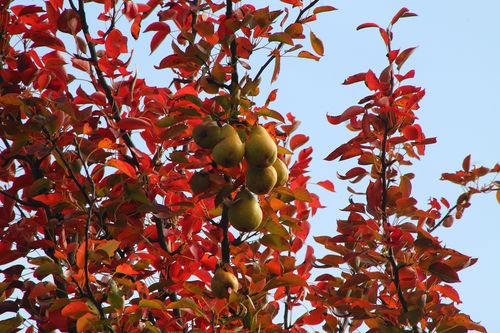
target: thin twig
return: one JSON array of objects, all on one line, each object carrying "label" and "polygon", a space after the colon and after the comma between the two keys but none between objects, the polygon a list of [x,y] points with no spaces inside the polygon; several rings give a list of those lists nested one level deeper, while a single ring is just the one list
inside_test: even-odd
[{"label": "thin twig", "polygon": [[[273,54],[268,59],[261,67],[254,78],[253,81],[254,82],[259,79],[262,74],[264,71],[271,63],[276,57],[273,52]],[[319,0],[314,0],[305,7],[299,12],[299,14],[295,20],[294,23],[298,23],[301,19],[302,17],[305,13],[319,2]],[[281,42],[278,44],[277,51],[281,50],[285,43]]]}]

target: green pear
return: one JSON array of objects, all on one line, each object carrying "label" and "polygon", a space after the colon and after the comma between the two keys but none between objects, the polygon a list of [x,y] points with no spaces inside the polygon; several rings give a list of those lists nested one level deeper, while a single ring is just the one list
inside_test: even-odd
[{"label": "green pear", "polygon": [[212,121],[208,121],[200,124],[194,127],[192,136],[194,140],[200,147],[208,149],[212,149],[216,144],[222,140],[222,136],[220,127],[218,126],[216,122]]},{"label": "green pear", "polygon": [[276,171],[277,175],[277,181],[275,186],[277,187],[284,186],[288,180],[289,175],[289,171],[286,165],[281,159],[277,158],[273,166]]},{"label": "green pear", "polygon": [[211,289],[213,293],[216,298],[228,298],[229,294],[228,290],[230,287],[233,291],[237,291],[239,286],[237,277],[235,275],[220,268],[218,268],[215,272],[213,277],[211,281]]},{"label": "green pear", "polygon": [[189,184],[193,193],[193,194],[197,194],[203,192],[209,188],[210,186],[210,174],[205,171],[200,171],[202,172],[197,172],[193,174],[193,175],[189,181]]},{"label": "green pear", "polygon": [[231,225],[235,228],[240,231],[251,231],[257,229],[260,224],[262,220],[263,215],[262,211],[258,202],[251,192],[247,190],[242,190],[237,194],[235,199],[231,205],[228,210],[228,218]]},{"label": "green pear", "polygon": [[229,125],[225,125],[227,126],[223,127],[221,133],[223,137],[222,141],[216,144],[212,152],[212,156],[215,162],[219,165],[227,168],[236,166],[242,161],[244,154],[245,150],[245,146],[242,142],[238,134],[234,128]]},{"label": "green pear", "polygon": [[264,168],[257,168],[249,165],[247,169],[246,176],[246,185],[249,190],[256,194],[267,194],[273,189],[276,184],[277,180],[277,172],[275,168],[271,166]]},{"label": "green pear", "polygon": [[247,141],[245,145],[245,155],[247,162],[253,166],[262,168],[271,166],[275,161],[277,157],[277,148],[276,144],[264,127],[256,125],[252,130]]}]

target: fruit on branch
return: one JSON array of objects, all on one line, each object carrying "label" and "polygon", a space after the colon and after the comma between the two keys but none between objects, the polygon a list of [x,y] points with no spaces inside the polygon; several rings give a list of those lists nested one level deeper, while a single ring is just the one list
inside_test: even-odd
[{"label": "fruit on branch", "polygon": [[257,200],[251,192],[245,189],[239,192],[236,196],[235,199],[229,207],[228,214],[229,223],[235,228],[240,231],[245,232],[251,231],[257,229],[262,220],[263,214],[260,206]]},{"label": "fruit on branch", "polygon": [[208,172],[204,171],[200,171],[193,174],[193,175],[189,181],[189,184],[193,194],[198,194],[205,191],[206,190],[210,187],[210,176]]},{"label": "fruit on branch", "polygon": [[276,171],[277,175],[276,187],[284,186],[288,180],[289,175],[289,171],[286,165],[281,159],[277,158],[273,165],[273,167]]},{"label": "fruit on branch", "polygon": [[256,194],[266,194],[270,192],[274,187],[277,181],[277,174],[276,169],[272,166],[267,167],[263,168],[259,168],[249,165],[247,169],[246,176],[246,185],[249,190]]},{"label": "fruit on branch", "polygon": [[218,126],[216,122],[212,121],[207,121],[198,125],[193,129],[193,133],[192,135],[194,140],[200,147],[208,149],[212,149],[216,144],[222,140],[222,136],[220,127]]},{"label": "fruit on branch", "polygon": [[235,275],[222,269],[223,268],[218,268],[215,272],[213,277],[211,281],[211,289],[213,293],[216,298],[228,298],[230,293],[229,289],[237,291],[239,286],[238,281]]},{"label": "fruit on branch", "polygon": [[256,125],[252,130],[246,143],[245,144],[245,156],[249,164],[253,166],[262,168],[271,166],[275,161],[277,157],[277,148],[276,144],[264,127]]},{"label": "fruit on branch", "polygon": [[242,161],[244,154],[245,150],[245,146],[242,142],[238,134],[234,128],[230,125],[226,125],[226,126],[222,128],[221,133],[223,138],[220,142],[215,145],[212,152],[212,156],[215,162],[219,165],[226,168],[233,167],[237,165]]}]

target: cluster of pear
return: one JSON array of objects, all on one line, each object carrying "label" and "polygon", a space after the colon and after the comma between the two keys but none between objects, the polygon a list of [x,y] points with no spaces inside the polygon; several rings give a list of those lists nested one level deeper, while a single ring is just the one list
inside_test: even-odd
[{"label": "cluster of pear", "polygon": [[288,170],[286,166],[277,156],[277,147],[274,141],[263,126],[257,125],[253,127],[249,136],[245,143],[242,142],[240,137],[235,129],[230,124],[220,128],[215,121],[208,121],[196,126],[193,130],[193,140],[201,147],[212,150],[212,158],[219,165],[226,168],[235,167],[245,158],[248,165],[246,173],[246,185],[249,190],[256,194],[268,194],[275,186],[283,186],[286,182],[288,178]]},{"label": "cluster of pear", "polygon": [[[237,132],[230,124],[220,128],[214,121],[208,121],[196,126],[193,130],[193,140],[201,147],[212,150],[212,158],[219,165],[227,168],[236,166],[246,158],[247,168],[245,176],[246,182],[246,189],[242,189],[236,196],[228,210],[229,223],[239,231],[251,231],[257,229],[262,220],[262,211],[256,198],[251,192],[258,194],[268,194],[275,186],[282,186],[287,182],[289,172],[284,162],[277,157],[277,145],[264,127],[255,124],[244,144]],[[208,179],[207,174],[196,174],[195,180],[190,182],[194,192],[198,191],[208,186]]]}]

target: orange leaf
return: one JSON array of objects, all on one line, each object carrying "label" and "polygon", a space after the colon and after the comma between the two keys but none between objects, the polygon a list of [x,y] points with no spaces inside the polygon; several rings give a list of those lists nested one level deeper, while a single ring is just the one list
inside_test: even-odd
[{"label": "orange leaf", "polygon": [[500,204],[500,189],[497,189],[496,197],[499,204]]},{"label": "orange leaf", "polygon": [[89,330],[92,326],[93,322],[97,319],[95,315],[91,313],[86,313],[77,320],[77,332],[84,332]]},{"label": "orange leaf", "polygon": [[335,192],[334,186],[332,182],[328,180],[324,180],[326,181],[321,181],[316,184],[332,192]]},{"label": "orange leaf", "polygon": [[272,77],[271,82],[275,82],[278,77],[280,72],[280,63],[281,57],[280,53],[278,49],[275,49],[273,53],[275,57],[275,63]]},{"label": "orange leaf", "polygon": [[138,274],[140,272],[138,272],[131,267],[130,265],[126,264],[120,264],[122,265],[118,265],[115,270],[117,273],[121,273],[126,275],[130,275],[130,276]]},{"label": "orange leaf", "polygon": [[61,314],[66,317],[74,318],[78,318],[84,315],[85,314],[90,312],[90,308],[89,307],[85,302],[80,301],[76,301],[68,304],[62,309]]},{"label": "orange leaf", "polygon": [[314,9],[313,12],[315,14],[337,10],[338,9],[332,6],[327,6],[327,5],[325,6],[319,6]]},{"label": "orange leaf", "polygon": [[458,293],[452,286],[446,285],[436,285],[431,288],[431,290],[435,290],[440,292],[442,296],[449,298],[455,302],[457,303],[461,303],[461,301]]},{"label": "orange leaf", "polygon": [[323,43],[311,30],[310,34],[311,44],[313,48],[313,49],[318,55],[323,56],[324,54],[324,48]]},{"label": "orange leaf", "polygon": [[293,40],[292,39],[288,33],[284,32],[279,32],[271,35],[268,40],[270,41],[268,42],[277,41],[281,43],[288,44],[293,46],[294,44]]},{"label": "orange leaf", "polygon": [[33,198],[33,199],[41,202],[47,205],[53,205],[64,201],[64,197],[60,194],[54,193],[52,194],[41,194],[34,197]]},{"label": "orange leaf", "polygon": [[133,166],[128,163],[124,161],[113,158],[108,160],[108,165],[116,168],[127,175],[128,176],[133,179],[137,179],[136,171],[135,170]]},{"label": "orange leaf", "polygon": [[316,60],[314,61],[319,61],[320,57],[316,56],[311,53],[307,51],[301,51],[300,53],[299,51],[298,57],[302,58],[306,58]]}]

